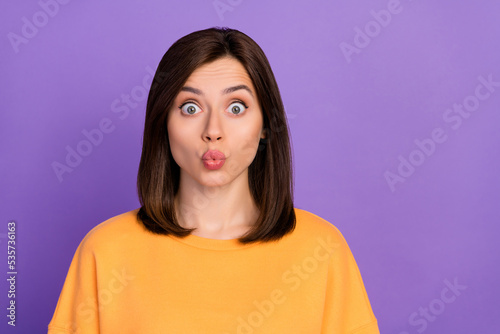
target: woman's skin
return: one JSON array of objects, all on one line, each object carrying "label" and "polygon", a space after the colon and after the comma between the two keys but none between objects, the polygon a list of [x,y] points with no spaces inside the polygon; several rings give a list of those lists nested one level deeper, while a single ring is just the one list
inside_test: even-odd
[{"label": "woman's skin", "polygon": [[[175,200],[177,215],[180,225],[186,228],[197,228],[192,234],[206,238],[219,239],[234,239],[243,235],[254,223],[258,217],[259,211],[252,198],[248,182],[248,168],[256,154],[260,139],[265,137],[262,113],[252,81],[242,64],[233,58],[225,57],[200,67],[193,72],[176,98],[167,118],[168,135],[173,158],[180,167],[180,187]],[[222,152],[225,156],[225,160],[215,156],[209,157],[205,155],[210,149]],[[225,90],[231,87],[235,88],[229,92]]]}]

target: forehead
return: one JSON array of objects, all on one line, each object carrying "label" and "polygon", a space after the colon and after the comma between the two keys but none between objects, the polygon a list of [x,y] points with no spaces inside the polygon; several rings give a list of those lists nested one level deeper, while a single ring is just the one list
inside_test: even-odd
[{"label": "forehead", "polygon": [[193,84],[208,84],[212,85],[228,83],[244,83],[248,85],[253,89],[252,81],[246,70],[240,62],[234,58],[224,57],[203,65],[197,68],[189,77],[186,82],[186,85]]}]

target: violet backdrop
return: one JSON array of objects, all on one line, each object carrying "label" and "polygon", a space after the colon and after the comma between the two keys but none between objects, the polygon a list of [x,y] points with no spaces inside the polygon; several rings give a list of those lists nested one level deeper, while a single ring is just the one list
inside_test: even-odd
[{"label": "violet backdrop", "polygon": [[[95,1],[43,0],[3,2],[0,14],[1,99],[0,130],[1,178],[0,209],[0,333],[45,333],[73,255],[80,241],[91,228],[110,217],[139,207],[135,187],[145,112],[146,92],[159,60],[173,42],[190,32],[214,26],[226,26],[244,31],[262,47],[272,65],[285,105],[293,142],[295,174],[295,205],[323,217],[340,229],[350,246],[358,264],[382,333],[498,333],[499,304],[500,171],[500,48],[500,1],[407,0],[299,1],[200,0],[196,1]],[[16,221],[16,327],[8,325],[7,257],[7,223]],[[87,138],[97,128],[103,136]]]}]

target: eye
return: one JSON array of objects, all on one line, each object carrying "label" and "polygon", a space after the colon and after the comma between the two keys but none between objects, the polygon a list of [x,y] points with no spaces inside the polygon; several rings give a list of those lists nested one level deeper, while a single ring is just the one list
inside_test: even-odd
[{"label": "eye", "polygon": [[191,102],[187,102],[180,106],[181,111],[185,114],[192,115],[197,113],[202,110],[196,105],[197,104]]},{"label": "eye", "polygon": [[243,102],[239,101],[239,102],[232,102],[228,109],[231,114],[237,115],[243,112],[248,108]]}]

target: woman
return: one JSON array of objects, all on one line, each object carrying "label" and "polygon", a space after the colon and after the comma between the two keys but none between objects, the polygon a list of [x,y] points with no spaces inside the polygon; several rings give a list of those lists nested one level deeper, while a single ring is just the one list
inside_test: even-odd
[{"label": "woman", "polygon": [[237,30],[213,28],[191,33],[174,43],[160,62],[148,97],[142,154],[138,175],[138,192],[142,207],[110,219],[91,230],[80,244],[73,259],[52,320],[49,325],[49,333],[287,333],[345,333],[370,334],[379,332],[358,268],[343,237],[333,225],[310,213],[293,207],[291,157],[287,124],[279,90],[267,59],[258,45],[250,38]]}]

